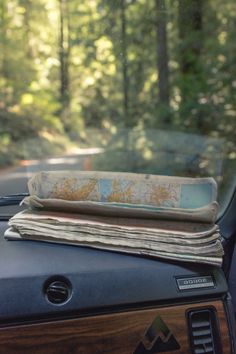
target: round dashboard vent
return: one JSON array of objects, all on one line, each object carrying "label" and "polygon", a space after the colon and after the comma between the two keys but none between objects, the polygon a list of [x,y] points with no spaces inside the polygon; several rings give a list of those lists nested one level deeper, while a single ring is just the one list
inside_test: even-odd
[{"label": "round dashboard vent", "polygon": [[70,298],[71,296],[71,286],[69,282],[65,279],[54,279],[56,278],[48,280],[45,284],[44,289],[44,291],[45,295],[48,301],[53,304],[57,304],[57,305],[66,303]]}]

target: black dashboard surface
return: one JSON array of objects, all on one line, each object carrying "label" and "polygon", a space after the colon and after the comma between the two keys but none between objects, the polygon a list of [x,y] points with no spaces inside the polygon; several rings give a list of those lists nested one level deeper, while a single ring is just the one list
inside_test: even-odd
[{"label": "black dashboard surface", "polygon": [[[177,301],[183,298],[204,297],[221,294],[227,292],[227,287],[223,273],[219,268],[203,265],[174,263],[132,256],[111,252],[79,247],[77,246],[46,243],[35,241],[6,241],[3,236],[8,223],[2,222],[0,228],[0,321],[28,316],[54,315],[60,313],[78,311],[86,311],[106,307],[163,301]],[[60,305],[50,303],[44,294],[45,284],[51,279],[65,279],[71,285],[71,296],[68,301]],[[209,288],[201,288],[184,291],[180,291],[177,286],[177,279],[180,278],[212,275],[216,286]]]}]

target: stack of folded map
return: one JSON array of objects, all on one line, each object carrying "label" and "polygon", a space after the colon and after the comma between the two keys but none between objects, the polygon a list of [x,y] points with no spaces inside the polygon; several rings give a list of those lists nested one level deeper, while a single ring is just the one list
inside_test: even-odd
[{"label": "stack of folded map", "polygon": [[123,173],[101,172],[68,172],[42,172],[35,175],[29,182],[29,188],[30,196],[25,198],[23,202],[29,208],[12,217],[9,222],[10,229],[5,232],[5,239],[26,239],[73,244],[101,249],[175,260],[221,265],[223,253],[219,229],[215,223],[218,211],[216,182],[211,178],[189,178]]}]

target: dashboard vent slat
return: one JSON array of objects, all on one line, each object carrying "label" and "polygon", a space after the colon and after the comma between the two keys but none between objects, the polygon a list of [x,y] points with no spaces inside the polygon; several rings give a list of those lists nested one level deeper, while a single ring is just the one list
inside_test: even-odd
[{"label": "dashboard vent slat", "polygon": [[195,345],[208,344],[212,343],[212,341],[211,334],[207,337],[199,337],[199,339],[194,339],[194,343]]},{"label": "dashboard vent slat", "polygon": [[209,322],[203,321],[195,321],[197,322],[193,323],[192,327],[194,328],[198,328],[209,327]]},{"label": "dashboard vent slat", "polygon": [[207,353],[211,354],[212,353],[213,354],[214,353],[212,349],[210,348],[208,349],[196,349],[195,353],[198,354],[202,354]]},{"label": "dashboard vent slat", "polygon": [[195,330],[193,330],[193,335],[203,336],[211,334],[211,329],[209,328],[210,329]]},{"label": "dashboard vent slat", "polygon": [[190,311],[188,313],[188,323],[189,327],[190,337],[191,350],[193,354],[221,354],[222,352],[221,348],[220,337],[215,310],[212,308],[202,309]]}]

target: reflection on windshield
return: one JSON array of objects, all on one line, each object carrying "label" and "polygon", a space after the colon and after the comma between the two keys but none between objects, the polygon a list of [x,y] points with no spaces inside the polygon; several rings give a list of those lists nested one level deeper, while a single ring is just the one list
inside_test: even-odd
[{"label": "reflection on windshield", "polygon": [[[29,178],[40,171],[81,170],[87,171],[91,170],[104,171],[117,171],[166,175],[171,175],[195,177],[198,176],[202,177],[213,176],[221,187],[224,174],[224,161],[225,157],[224,152],[225,140],[221,139],[198,135],[179,132],[160,130],[146,130],[137,128],[135,129],[128,129],[116,130],[109,134],[106,130],[97,130],[87,131],[88,135],[99,137],[96,142],[98,146],[83,148],[73,148],[62,155],[40,159],[27,159],[21,160],[20,165],[5,172],[0,175],[0,194],[6,194],[6,191],[12,192],[27,191],[26,185]],[[37,145],[38,142],[36,138],[35,141],[31,140],[31,144]],[[223,196],[221,192],[220,199],[222,201]]]},{"label": "reflection on windshield", "polygon": [[236,5],[233,0],[220,1],[178,0],[174,1],[114,0],[40,0],[36,1],[2,0],[0,10],[0,171],[0,195],[12,194],[27,191],[27,179],[40,170],[99,170],[120,171],[187,176],[213,176],[219,184],[221,208],[226,204],[226,196],[234,184],[236,153],[235,139],[236,121],[236,66],[235,35]]}]

